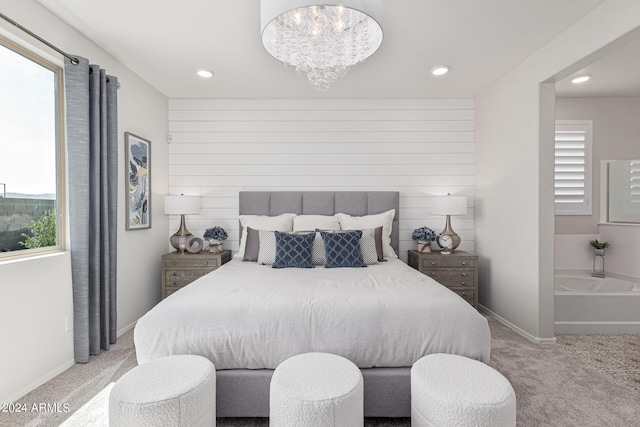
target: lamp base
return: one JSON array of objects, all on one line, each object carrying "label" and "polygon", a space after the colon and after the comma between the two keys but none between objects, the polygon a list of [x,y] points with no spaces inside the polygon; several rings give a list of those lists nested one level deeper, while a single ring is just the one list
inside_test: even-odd
[{"label": "lamp base", "polygon": [[184,253],[187,248],[187,243],[189,238],[193,237],[192,233],[188,231],[185,225],[185,217],[184,213],[181,217],[181,222],[180,227],[176,233],[171,236],[170,241],[171,245],[179,252]]},{"label": "lamp base", "polygon": [[188,239],[192,237],[192,233],[184,234],[179,234],[177,233],[171,236],[170,241],[171,245],[178,251],[182,253],[186,252]]},{"label": "lamp base", "polygon": [[442,249],[441,254],[449,254],[455,250],[459,245],[461,243],[461,239],[457,233],[452,229],[451,224],[450,215],[447,215],[446,220],[446,225],[444,230],[437,236],[436,240],[438,244]]}]

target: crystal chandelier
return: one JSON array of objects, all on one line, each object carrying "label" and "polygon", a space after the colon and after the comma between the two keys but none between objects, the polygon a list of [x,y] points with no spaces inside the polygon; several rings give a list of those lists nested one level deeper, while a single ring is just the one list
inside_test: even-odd
[{"label": "crystal chandelier", "polygon": [[376,18],[379,13],[381,0],[360,0],[342,1],[339,5],[329,4],[314,4],[310,1],[298,0],[261,0],[262,42],[267,51],[286,66],[295,67],[297,73],[306,75],[308,80],[318,91],[325,92],[338,77],[344,76],[350,67],[363,61],[374,53],[380,46],[383,36],[381,27]]}]

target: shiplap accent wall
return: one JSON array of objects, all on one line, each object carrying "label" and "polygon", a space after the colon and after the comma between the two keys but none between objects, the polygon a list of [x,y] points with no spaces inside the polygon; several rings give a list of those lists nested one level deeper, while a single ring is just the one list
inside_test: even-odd
[{"label": "shiplap accent wall", "polygon": [[[242,190],[343,191],[400,191],[400,257],[406,260],[406,250],[416,248],[410,232],[423,224],[439,232],[445,227],[445,217],[431,215],[430,196],[451,194],[468,196],[467,215],[452,217],[452,226],[462,239],[460,249],[474,252],[474,99],[365,100],[247,100],[171,99],[169,103],[169,193],[202,196],[202,213],[186,217],[187,226],[196,236],[201,236],[206,228],[215,225],[223,226],[230,235],[223,247],[236,251],[238,244],[238,192]],[[176,216],[170,220],[170,232],[176,232],[180,219]]]}]

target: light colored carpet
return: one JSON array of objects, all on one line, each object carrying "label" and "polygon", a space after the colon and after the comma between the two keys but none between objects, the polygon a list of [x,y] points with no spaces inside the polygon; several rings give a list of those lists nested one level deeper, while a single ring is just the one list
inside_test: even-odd
[{"label": "light colored carpet", "polygon": [[628,385],[640,392],[640,335],[623,334],[617,335],[593,335],[558,335],[557,339],[562,348],[568,353],[600,371],[605,372],[620,382]]},{"label": "light colored carpet", "polygon": [[111,383],[101,391],[66,420],[61,425],[61,427],[85,427],[89,426],[94,427],[109,427],[109,398],[111,390],[116,383]]},{"label": "light colored carpet", "polygon": [[[585,335],[562,335],[558,337],[559,345],[541,346],[532,343],[494,320],[490,320],[492,335],[491,365],[509,379],[515,389],[517,401],[517,418],[519,427],[557,426],[562,427],[572,426],[591,427],[609,426],[613,427],[640,426],[640,392],[637,388],[637,378],[634,373],[640,369],[640,336],[634,335],[599,336]],[[74,423],[80,420],[94,420],[85,425],[93,427],[104,425],[105,395],[99,393],[136,364],[131,332],[127,332],[109,352],[104,352],[85,365],[78,364],[20,400],[27,403],[39,402],[69,404],[71,413],[32,413],[14,414],[0,413],[0,426],[58,426],[77,411],[78,415],[68,421]],[[218,427],[268,427],[268,419],[229,418],[218,420]],[[370,427],[410,427],[410,420],[406,418],[397,419],[367,418],[365,426]],[[77,423],[67,427],[83,425]],[[90,401],[83,409],[78,409]]]}]

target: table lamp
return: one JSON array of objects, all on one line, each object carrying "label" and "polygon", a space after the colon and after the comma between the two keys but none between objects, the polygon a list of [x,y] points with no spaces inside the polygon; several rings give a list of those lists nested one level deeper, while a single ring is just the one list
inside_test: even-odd
[{"label": "table lamp", "polygon": [[196,196],[173,195],[165,197],[164,213],[168,215],[177,214],[181,215],[181,221],[180,226],[177,232],[171,236],[170,241],[171,245],[183,254],[187,246],[187,241],[193,235],[187,229],[185,223],[185,215],[192,214],[199,214],[200,210],[200,198]]},{"label": "table lamp", "polygon": [[442,249],[442,254],[449,254],[455,250],[459,245],[461,241],[460,237],[452,230],[450,216],[453,215],[462,215],[467,213],[467,200],[466,196],[452,196],[449,192],[447,196],[434,197],[432,204],[432,213],[438,215],[446,215],[446,224],[445,228],[438,236],[436,240],[438,244]]}]

